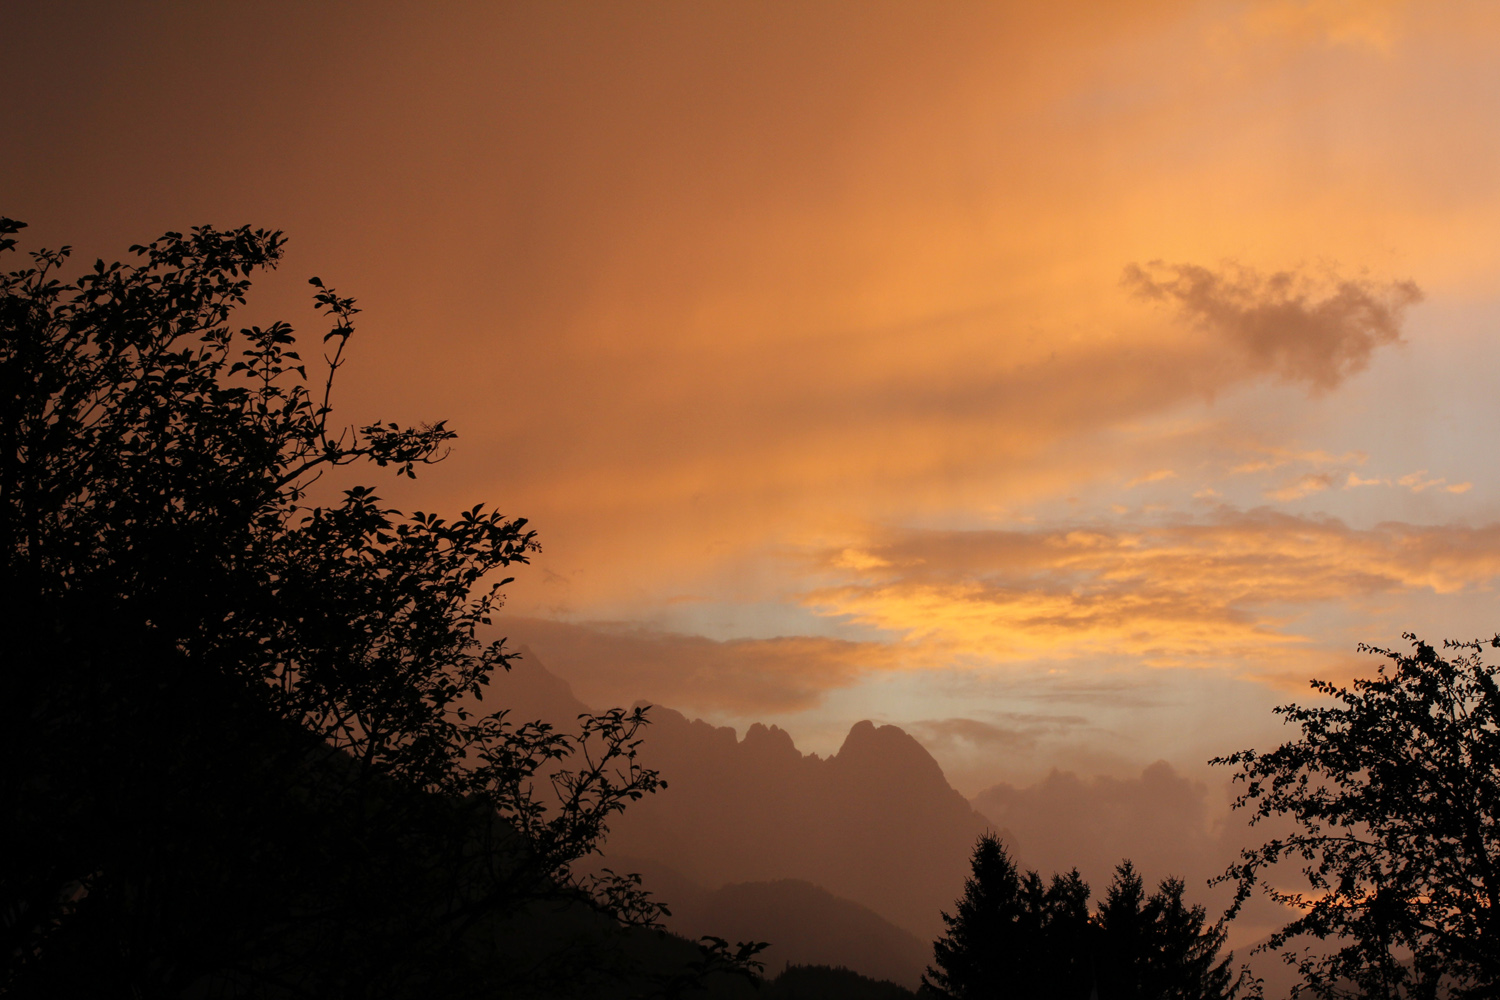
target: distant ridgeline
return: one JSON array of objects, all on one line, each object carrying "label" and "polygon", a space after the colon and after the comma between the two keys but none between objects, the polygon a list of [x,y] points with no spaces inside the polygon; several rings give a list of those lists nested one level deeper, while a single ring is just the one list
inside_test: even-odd
[{"label": "distant ridgeline", "polygon": [[[773,972],[781,962],[844,964],[868,975],[913,986],[931,956],[930,943],[942,930],[941,916],[962,890],[975,839],[994,826],[948,784],[937,762],[917,741],[898,728],[862,722],[852,728],[838,754],[825,759],[799,752],[785,731],[756,723],[739,740],[731,728],[718,728],[657,705],[640,751],[644,765],[660,770],[669,787],[632,806],[613,821],[605,853],[608,865],[642,872],[653,889],[674,909],[673,928],[732,937],[741,933],[772,941],[767,968]],[[564,728],[587,707],[525,647],[509,675],[495,679],[496,697],[513,708],[513,718],[543,718]],[[810,953],[806,943],[821,938],[823,953]]]}]

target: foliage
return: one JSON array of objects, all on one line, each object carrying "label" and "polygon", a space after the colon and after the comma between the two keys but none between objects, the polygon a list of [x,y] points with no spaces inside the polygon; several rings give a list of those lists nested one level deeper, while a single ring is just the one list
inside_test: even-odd
[{"label": "foliage", "polygon": [[[0,275],[0,544],[8,654],[0,676],[0,733],[8,827],[16,837],[0,871],[1,984],[43,983],[63,969],[97,965],[101,981],[162,995],[218,983],[240,992],[413,993],[478,981],[473,955],[496,948],[495,923],[553,899],[583,903],[615,924],[654,923],[661,911],[629,876],[575,874],[574,864],[597,849],[611,815],[662,784],[636,761],[642,710],[583,717],[581,736],[510,720],[481,703],[489,677],[513,655],[479,638],[509,579],[496,577],[538,549],[527,523],[477,506],[452,519],[387,509],[369,486],[351,486],[333,503],[311,504],[308,489],[329,470],[354,465],[392,469],[401,477],[442,458],[453,433],[444,425],[338,427],[330,399],[358,309],[314,277],[314,300],[327,322],[323,375],[313,384],[287,324],[231,329],[254,273],[276,266],[285,242],[278,232],[200,228],[131,248],[135,263],[98,264],[71,285],[57,278],[69,250],[32,252],[32,265]],[[0,219],[0,253],[13,251],[22,223]]]},{"label": "foliage", "polygon": [[[1482,642],[1446,643],[1447,656],[1408,633],[1412,653],[1361,646],[1384,659],[1374,678],[1355,680],[1351,689],[1316,680],[1311,687],[1332,703],[1319,707],[1283,706],[1275,711],[1301,728],[1301,738],[1262,755],[1248,749],[1213,762],[1240,768],[1233,779],[1245,787],[1234,805],[1252,810],[1252,823],[1280,816],[1294,821],[1295,831],[1244,852],[1222,878],[1238,882],[1237,909],[1259,883],[1268,897],[1301,912],[1267,943],[1300,971],[1304,987],[1321,996],[1420,997],[1489,997],[1500,991],[1500,696],[1493,667],[1482,662]],[[1285,860],[1301,862],[1307,890],[1285,889],[1268,877],[1270,868]],[[1335,947],[1288,947],[1299,940],[1332,941]],[[1488,644],[1500,649],[1500,635]]]},{"label": "foliage", "polygon": [[761,1000],[913,1000],[915,993],[893,982],[871,979],[844,967],[831,967],[824,965],[789,965],[773,979],[762,986],[760,992]]},{"label": "foliage", "polygon": [[1046,886],[1034,871],[1021,874],[995,835],[984,835],[975,846],[970,876],[953,915],[942,914],[948,932],[934,944],[935,964],[924,977],[924,988],[940,997],[958,999],[1045,996],[1077,1000],[1095,995],[1102,1000],[1156,1000],[1179,997],[1212,1000],[1236,996],[1240,983],[1230,973],[1230,958],[1217,959],[1226,934],[1221,926],[1207,926],[1204,908],[1184,906],[1182,881],[1167,878],[1149,898],[1129,861],[1122,863],[1096,913],[1089,912],[1090,890],[1077,871],[1054,876]]},{"label": "foliage", "polygon": [[1030,995],[1033,985],[1021,971],[1030,972],[1040,944],[1040,913],[1024,896],[1021,875],[996,836],[987,835],[980,837],[971,858],[971,872],[953,915],[941,914],[948,931],[934,943],[934,965],[924,977],[924,984],[940,996],[966,1000],[972,997],[1002,997],[1013,991],[1018,996]]},{"label": "foliage", "polygon": [[1098,909],[1096,924],[1100,931],[1099,996],[1107,998],[1209,998],[1234,996],[1242,983],[1231,972],[1232,957],[1218,958],[1228,932],[1220,925],[1206,926],[1206,911],[1201,905],[1187,906],[1183,899],[1185,884],[1178,878],[1166,878],[1151,895],[1146,897],[1142,880],[1128,860],[1117,867],[1115,877]]}]

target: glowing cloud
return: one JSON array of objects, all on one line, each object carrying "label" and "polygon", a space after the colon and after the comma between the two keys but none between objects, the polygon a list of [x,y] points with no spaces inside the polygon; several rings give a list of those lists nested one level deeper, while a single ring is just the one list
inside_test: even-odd
[{"label": "glowing cloud", "polygon": [[1390,522],[1364,531],[1331,519],[1314,519],[1260,510],[1224,513],[1212,520],[1139,527],[900,533],[870,550],[890,565],[809,594],[808,603],[825,614],[896,632],[935,658],[974,663],[1125,655],[1156,665],[1208,665],[1250,661],[1311,641],[1297,632],[1287,611],[1421,589],[1444,594],[1487,584],[1500,574],[1500,524],[1480,528],[1415,526]]}]

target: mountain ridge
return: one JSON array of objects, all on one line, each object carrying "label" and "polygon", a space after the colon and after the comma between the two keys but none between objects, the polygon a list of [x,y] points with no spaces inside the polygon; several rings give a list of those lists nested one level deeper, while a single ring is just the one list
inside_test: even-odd
[{"label": "mountain ridge", "polygon": [[[638,858],[668,866],[710,891],[727,884],[801,880],[866,907],[924,941],[942,932],[941,914],[961,893],[975,839],[994,826],[948,783],[939,764],[915,738],[898,727],[865,720],[853,725],[838,752],[826,758],[800,752],[790,734],[774,725],[752,724],[742,736],[659,704],[650,711],[651,724],[638,751],[638,763],[660,771],[668,787],[639,802],[614,819],[606,845],[607,855]],[[522,660],[495,685],[515,722],[537,717],[565,729],[588,708],[524,646]]]}]

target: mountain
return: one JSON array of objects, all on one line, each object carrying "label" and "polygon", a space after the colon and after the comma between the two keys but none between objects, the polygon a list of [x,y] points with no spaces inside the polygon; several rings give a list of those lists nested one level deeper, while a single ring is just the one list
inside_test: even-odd
[{"label": "mountain", "polygon": [[653,724],[640,753],[643,764],[658,769],[669,784],[664,791],[633,805],[613,823],[606,850],[668,864],[703,886],[800,878],[865,906],[925,941],[941,932],[940,910],[951,907],[961,891],[974,841],[990,824],[948,785],[937,763],[914,739],[896,727],[856,723],[837,754],[826,759],[800,753],[785,730],[756,724],[740,740],[730,728],[719,728],[657,706],[652,713]]},{"label": "mountain", "polygon": [[496,706],[509,709],[507,720],[516,725],[530,721],[544,721],[561,730],[572,730],[578,715],[590,712],[590,708],[575,696],[568,682],[550,672],[526,645],[517,648],[518,655],[508,671],[498,672],[493,676],[483,703],[485,710],[490,711]]},{"label": "mountain", "polygon": [[[657,705],[639,752],[642,765],[660,770],[669,787],[632,805],[612,821],[605,859],[625,856],[675,870],[701,887],[798,879],[863,906],[927,943],[943,931],[939,912],[951,908],[961,893],[975,839],[993,825],[947,782],[939,765],[913,737],[896,727],[864,721],[852,727],[837,755],[826,758],[798,752],[790,735],[776,726],[751,725],[743,736]],[[492,683],[494,702],[510,706],[513,721],[539,718],[565,729],[587,707],[524,646],[522,660]]]},{"label": "mountain", "polygon": [[710,890],[665,866],[644,859],[612,857],[612,867],[641,873],[646,887],[670,904],[671,914],[665,924],[670,931],[692,940],[709,934],[735,941],[767,941],[772,945],[760,955],[769,976],[794,966],[825,965],[854,969],[865,976],[915,989],[931,956],[931,946],[862,905],[839,897],[808,881],[791,879],[729,884]]}]

